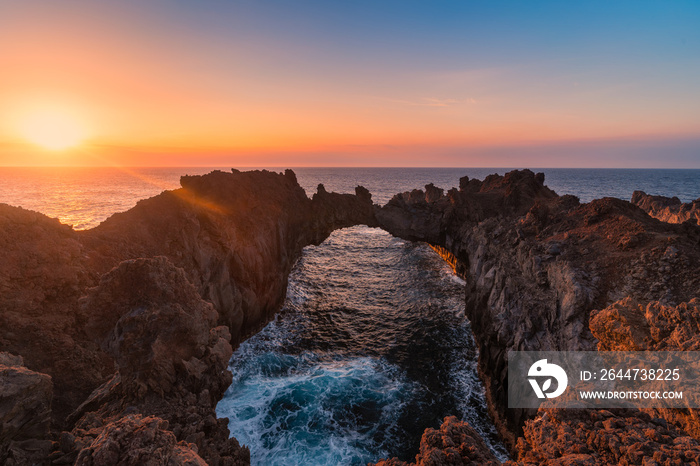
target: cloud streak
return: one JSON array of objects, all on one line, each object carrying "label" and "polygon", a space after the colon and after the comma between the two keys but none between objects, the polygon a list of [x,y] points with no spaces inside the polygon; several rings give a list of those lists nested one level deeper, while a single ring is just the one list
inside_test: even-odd
[{"label": "cloud streak", "polygon": [[421,107],[448,107],[460,105],[472,105],[477,103],[476,99],[472,98],[464,98],[460,99],[448,98],[443,98],[426,97],[414,100],[394,99],[381,99],[390,102],[408,106]]}]

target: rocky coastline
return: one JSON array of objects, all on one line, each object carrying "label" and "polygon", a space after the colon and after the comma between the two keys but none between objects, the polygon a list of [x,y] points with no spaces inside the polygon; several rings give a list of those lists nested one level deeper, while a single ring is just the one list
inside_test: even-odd
[{"label": "rocky coastline", "polygon": [[674,223],[682,223],[688,221],[692,224],[700,223],[700,198],[688,203],[682,203],[678,197],[669,197],[649,195],[642,191],[635,191],[630,201],[644,210],[651,216],[665,222]]},{"label": "rocky coastline", "polygon": [[[375,212],[381,228],[406,239],[428,242],[455,264],[457,272],[466,280],[466,308],[480,352],[478,370],[485,385],[489,409],[504,441],[508,444],[517,464],[696,464],[700,459],[697,411],[693,410],[627,411],[528,410],[506,409],[507,350],[596,350],[693,349],[697,343],[697,302],[700,291],[700,229],[693,223],[673,224],[657,220],[635,204],[610,197],[582,204],[573,196],[559,196],[544,185],[544,175],[525,170],[487,177],[483,181],[461,178],[460,187],[445,193],[429,184],[426,189],[400,194]],[[439,455],[417,456],[417,464],[480,464],[466,455],[458,462],[449,462],[460,456],[453,452],[443,458]],[[430,439],[428,430],[421,446]]]},{"label": "rocky coastline", "polygon": [[[182,464],[249,465],[249,452],[229,435],[226,420],[217,419],[214,409],[231,380],[226,368],[234,347],[267,323],[281,306],[292,266],[305,245],[320,244],[333,230],[359,224],[381,227],[395,236],[432,245],[466,281],[466,309],[479,350],[479,374],[485,385],[489,411],[514,458],[510,464],[697,464],[700,458],[700,421],[695,410],[507,410],[505,379],[508,350],[698,349],[700,345],[700,229],[691,218],[697,208],[636,193],[631,202],[606,197],[583,205],[573,196],[560,196],[544,185],[544,175],[524,170],[478,180],[462,178],[459,187],[446,192],[432,185],[395,196],[386,206],[374,206],[369,191],[359,186],[354,194],[328,193],[322,184],[310,200],[289,169],[283,174],[264,171],[183,176],[180,188],[143,201],[127,212],[116,214],[94,229],[79,232],[41,214],[0,204],[0,404],[0,462],[7,464]],[[415,464],[498,464],[476,432],[457,418],[447,418],[441,429],[426,429]],[[406,464],[388,458],[377,464]]]},{"label": "rocky coastline", "polygon": [[202,176],[183,176],[180,188],[142,201],[127,212],[115,214],[94,229],[79,232],[41,214],[0,204],[0,287],[0,375],[0,464],[17,464],[197,464],[230,465],[249,464],[249,452],[230,437],[226,420],[216,419],[215,407],[232,379],[227,367],[234,346],[266,324],[283,304],[290,270],[304,246],[321,243],[334,229],[374,221],[371,194],[359,187],[354,195],[326,192],[322,185],[310,200],[290,169],[281,174],[266,171],[215,173]]}]

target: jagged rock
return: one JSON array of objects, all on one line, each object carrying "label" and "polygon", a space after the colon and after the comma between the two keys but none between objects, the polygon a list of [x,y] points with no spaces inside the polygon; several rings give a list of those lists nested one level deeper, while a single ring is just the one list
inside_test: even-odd
[{"label": "jagged rock", "polygon": [[425,201],[428,203],[435,202],[443,197],[444,191],[443,189],[435,187],[433,183],[431,183],[425,186],[426,191],[425,192]]},{"label": "jagged rock", "polygon": [[83,261],[84,248],[74,230],[58,221],[32,211],[0,204],[0,349],[22,355],[28,369],[52,376],[54,387],[53,415],[55,419],[64,417],[113,371],[107,357],[102,357],[79,343],[80,337],[76,331],[75,304],[91,279]]},{"label": "jagged rock", "polygon": [[[217,313],[211,304],[203,300],[182,269],[176,267],[165,257],[125,261],[104,276],[99,285],[80,303],[88,320],[85,327],[106,347],[116,362],[117,372],[112,379],[96,390],[72,416],[76,426],[69,435],[77,439],[75,450],[88,443],[100,445],[104,436],[120,430],[125,418],[133,415],[154,416],[169,422],[169,436],[195,445],[203,458],[213,464],[245,464],[250,461],[247,449],[240,447],[235,439],[230,439],[225,420],[216,420],[215,406],[232,380],[227,365],[232,353],[230,334],[225,326],[216,327]],[[119,451],[118,443],[101,449],[116,457],[127,453]],[[102,453],[90,453],[98,465]],[[158,431],[168,430],[161,426]]]},{"label": "jagged rock", "polygon": [[48,375],[35,372],[25,368],[21,357],[0,351],[0,463],[9,465],[18,464],[31,464],[47,454],[51,447],[51,442],[47,440],[51,415],[52,381]]},{"label": "jagged rock", "polygon": [[80,232],[38,213],[0,204],[0,318],[0,348],[23,355],[29,368],[52,375],[55,384],[54,421],[60,424],[94,389],[113,375],[112,359],[95,345],[93,336],[84,328],[85,316],[77,302],[88,288],[96,286],[102,276],[124,260],[163,256],[182,269],[202,297],[213,304],[219,315],[219,324],[229,326],[233,345],[265,325],[284,300],[288,273],[304,246],[322,242],[334,229],[361,223],[374,223],[371,197],[365,188],[358,188],[356,195],[325,193],[309,200],[290,169],[283,174],[265,171],[242,172],[235,170],[230,173],[216,171],[207,175],[182,177],[182,187],[140,202],[132,210],[114,215],[94,229]]},{"label": "jagged rock", "polygon": [[[594,416],[611,417],[594,410],[579,418],[557,413],[532,425],[533,411],[504,409],[507,350],[593,350],[598,344],[616,347],[694,348],[697,334],[697,293],[700,288],[700,228],[688,222],[678,226],[657,221],[631,203],[607,197],[582,206],[574,196],[559,196],[544,185],[544,175],[525,170],[479,180],[461,179],[459,188],[445,192],[433,185],[396,196],[383,208],[373,207],[369,191],[358,186],[354,195],[329,193],[323,187],[309,200],[290,169],[283,174],[264,171],[242,173],[237,171],[181,178],[182,188],[139,202],[135,208],[111,217],[95,229],[79,232],[37,213],[0,204],[0,347],[24,356],[28,368],[51,375],[55,385],[53,421],[60,431],[51,459],[56,464],[109,461],[133,448],[133,460],[176,458],[197,463],[196,454],[211,464],[247,464],[248,450],[229,438],[225,420],[217,420],[213,409],[231,379],[225,369],[234,345],[266,324],[284,301],[289,271],[305,245],[321,243],[334,229],[362,223],[383,228],[399,237],[428,242],[454,265],[467,282],[467,310],[479,349],[479,372],[485,384],[488,404],[499,431],[526,465],[538,458],[546,464],[587,464],[593,461],[653,461],[669,463],[694,457],[700,432],[696,411],[660,411],[654,423],[637,410],[611,423]],[[426,461],[461,461],[483,450],[472,433],[450,420],[448,431],[435,431],[426,437]],[[15,462],[27,460],[22,454],[46,448],[40,435],[9,446]],[[604,443],[600,455],[578,449],[583,434]],[[652,440],[653,456],[637,448],[639,428]],[[537,445],[548,436],[556,436],[557,457]],[[157,440],[149,447],[140,448],[144,437]],[[456,447],[454,435],[465,441]],[[515,440],[524,425],[524,438]]]},{"label": "jagged rock", "polygon": [[120,465],[129,466],[133,465],[156,466],[166,465],[171,466],[206,466],[207,464],[197,453],[196,447],[185,442],[177,442],[175,436],[168,429],[168,422],[156,417],[145,417],[138,415],[129,415],[107,426],[93,442],[80,451],[75,462],[75,466],[103,466]]},{"label": "jagged rock", "polygon": [[72,462],[78,449],[93,441],[102,430],[130,414],[154,415],[169,421],[174,437],[198,445],[200,455],[213,464],[246,464],[248,452],[227,435],[226,420],[217,420],[212,409],[230,382],[226,368],[233,346],[268,322],[284,301],[288,274],[305,245],[321,243],[334,229],[362,223],[375,224],[370,193],[359,186],[354,194],[319,193],[309,200],[291,169],[282,174],[267,171],[241,172],[234,170],[230,173],[216,171],[204,176],[183,176],[180,188],[142,201],[127,212],[116,214],[92,230],[78,232],[43,215],[0,203],[0,348],[24,355],[28,368],[53,376],[55,391],[53,421],[63,440],[52,456],[55,461]]},{"label": "jagged rock", "polygon": [[[690,302],[700,290],[700,271],[695,264],[700,263],[700,228],[659,222],[634,205],[618,199],[604,198],[582,205],[572,196],[559,196],[544,185],[544,176],[527,170],[509,172],[504,176],[492,175],[481,181],[462,178],[459,190],[452,189],[443,197],[427,202],[420,196],[409,192],[396,196],[385,206],[375,210],[381,228],[403,238],[428,242],[447,257],[466,281],[466,309],[479,350],[479,373],[485,385],[489,409],[503,439],[513,448],[525,421],[537,414],[532,410],[506,409],[507,351],[512,350],[595,350],[598,343],[589,326],[589,318],[595,309],[602,309],[626,297],[635,302],[661,301],[665,303]],[[619,322],[632,317],[618,309],[619,318],[608,320],[610,336],[616,332],[617,341],[644,341],[644,331],[634,325],[623,331]]]},{"label": "jagged rock", "polygon": [[93,332],[96,340],[104,346],[115,361],[123,384],[128,385],[132,392],[142,394],[149,390],[161,394],[172,391],[178,380],[177,366],[185,364],[195,365],[193,361],[204,356],[204,349],[209,340],[209,330],[216,325],[217,314],[212,305],[202,300],[194,287],[187,279],[183,270],[175,267],[165,256],[149,259],[137,259],[125,261],[108,273],[104,275],[98,287],[91,291],[82,304],[83,312],[87,314],[86,331]]},{"label": "jagged rock", "polygon": [[[602,351],[700,351],[700,299],[696,298],[674,306],[655,301],[643,305],[626,298],[612,304],[604,309],[592,312],[590,328],[598,340],[598,349]],[[700,439],[700,417],[696,409],[648,409],[644,411],[656,418],[662,419],[681,428],[696,439]],[[695,384],[695,380],[682,380],[673,388],[680,391],[684,386]]]},{"label": "jagged rock", "polygon": [[264,171],[230,172],[217,171],[201,176],[182,176],[181,181],[182,188],[141,201],[132,210],[114,215],[95,228],[82,233],[84,243],[88,246],[90,264],[101,273],[105,273],[121,261],[139,257],[164,256],[183,269],[202,297],[211,302],[219,313],[219,324],[229,326],[234,344],[266,324],[280,307],[285,298],[288,274],[304,246],[319,244],[335,229],[363,223],[374,224],[371,197],[364,188],[357,188],[358,195],[329,193],[323,189],[309,199],[290,169],[282,174]]},{"label": "jagged rock", "polygon": [[674,223],[692,222],[694,224],[700,223],[700,198],[688,203],[682,203],[678,197],[669,197],[649,195],[642,191],[634,191],[631,202],[644,210],[653,217],[665,222]]},{"label": "jagged rock", "polygon": [[531,464],[552,466],[557,465],[629,465],[656,464],[660,465],[695,464],[700,460],[700,445],[697,441],[675,428],[655,421],[647,414],[635,411],[616,410],[617,414],[603,410],[566,410],[540,409],[538,418],[526,422],[524,436],[519,439],[517,445],[518,461],[506,463],[510,466]]},{"label": "jagged rock", "polygon": [[598,349],[602,351],[643,351],[649,343],[650,335],[648,324],[638,306],[633,305],[633,301],[629,296],[614,303],[600,311],[591,312],[590,325],[591,330],[598,341]]},{"label": "jagged rock", "polygon": [[439,429],[426,428],[421,440],[420,451],[416,456],[416,463],[406,463],[395,458],[387,460],[381,460],[374,466],[445,466],[449,465],[460,466],[496,466],[501,464],[483,441],[477,432],[468,424],[458,420],[455,416],[446,417]]},{"label": "jagged rock", "polygon": [[598,340],[598,349],[603,351],[700,351],[700,298],[694,298],[689,301],[674,306],[655,301],[644,305],[638,304],[628,297],[614,303],[602,310],[591,312],[590,328]]}]

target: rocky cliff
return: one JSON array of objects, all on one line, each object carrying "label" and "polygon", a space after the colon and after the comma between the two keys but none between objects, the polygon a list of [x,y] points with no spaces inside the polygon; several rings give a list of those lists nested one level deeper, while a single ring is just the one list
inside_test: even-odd
[{"label": "rocky cliff", "polygon": [[266,324],[285,298],[288,274],[304,246],[321,243],[335,229],[360,224],[374,224],[371,197],[366,189],[358,187],[355,195],[328,193],[321,184],[311,200],[298,184],[294,172],[288,169],[284,175],[266,171],[228,173],[216,171],[204,176],[182,176],[182,189],[170,191],[140,202],[127,212],[115,214],[96,228],[79,233],[80,241],[89,249],[87,260],[91,269],[102,275],[123,260],[160,255],[167,257],[177,266],[183,268],[203,299],[211,302],[219,313],[219,323],[229,327],[234,344]]},{"label": "rocky cliff", "polygon": [[427,428],[421,439],[420,450],[414,463],[407,463],[396,458],[380,461],[373,466],[431,466],[452,465],[497,466],[501,464],[485,444],[477,432],[465,422],[460,421],[454,416],[446,417],[439,429]]},{"label": "rocky cliff", "polygon": [[[699,340],[700,228],[692,223],[672,224],[656,220],[632,203],[608,198],[581,205],[574,196],[559,196],[544,185],[544,176],[525,170],[479,180],[462,179],[459,187],[446,192],[432,185],[396,196],[384,207],[373,206],[369,192],[359,186],[354,195],[329,193],[321,184],[310,200],[290,170],[281,175],[270,171],[219,173],[182,178],[181,189],[162,193],[81,233],[37,213],[0,204],[0,343],[0,405],[0,460],[9,465],[38,463],[95,465],[106,464],[248,464],[248,450],[229,437],[225,421],[216,419],[214,408],[231,380],[226,368],[234,345],[266,324],[284,300],[288,274],[304,246],[322,242],[334,229],[359,224],[379,226],[400,237],[432,244],[466,280],[466,308],[479,350],[479,371],[485,385],[490,412],[519,464],[654,464],[684,464],[700,459],[698,419],[695,410],[598,411],[506,410],[507,350],[696,349]],[[450,417],[440,429],[426,430],[416,464],[487,464],[496,461],[472,428]]]},{"label": "rocky cliff", "polygon": [[[511,172],[503,176],[492,175],[481,181],[462,178],[459,189],[453,188],[446,193],[433,186],[397,195],[385,207],[377,208],[376,216],[382,228],[403,238],[428,242],[451,260],[466,281],[466,308],[479,350],[479,372],[485,385],[490,411],[503,438],[524,462],[545,463],[561,456],[535,438],[537,429],[555,429],[557,416],[533,425],[536,412],[506,408],[507,354],[508,350],[595,350],[602,344],[599,329],[610,329],[614,341],[624,338],[612,315],[598,312],[623,299],[642,305],[659,301],[669,306],[682,306],[697,297],[700,290],[700,228],[691,224],[675,225],[657,221],[632,203],[606,197],[583,205],[574,196],[559,196],[545,186],[543,175],[524,170]],[[674,436],[683,437],[695,433],[688,422],[669,411],[659,414],[675,425]],[[608,456],[592,456],[569,464],[604,464]],[[605,428],[602,423],[587,418],[586,422],[592,432]],[[633,412],[629,421],[623,413],[621,423],[639,425]],[[683,331],[696,336],[698,329],[690,322]],[[651,328],[640,332],[654,333]]]},{"label": "rocky cliff", "polygon": [[[267,323],[284,301],[289,271],[305,245],[321,243],[334,229],[359,224],[375,224],[370,193],[359,186],[354,195],[329,193],[321,186],[310,200],[289,169],[283,174],[264,171],[234,172],[213,172],[207,175],[181,177],[182,188],[139,202],[132,210],[112,216],[93,230],[77,232],[44,215],[0,204],[0,350],[25,358],[22,362],[8,355],[11,366],[0,360],[1,387],[11,387],[0,394],[0,445],[0,458],[7,464],[28,464],[34,441],[52,450],[46,464],[145,464],[147,457],[159,464],[248,464],[248,451],[229,438],[225,420],[216,420],[214,407],[231,381],[226,368],[234,345]],[[26,413],[3,410],[28,383],[37,385],[29,390]],[[43,428],[14,428],[23,415],[40,410],[43,414],[30,423]]]},{"label": "rocky cliff", "polygon": [[26,368],[21,357],[0,351],[0,463],[5,464],[17,457],[21,462],[30,464],[40,461],[51,451],[52,445],[50,441],[46,439],[49,433],[53,385],[50,376],[32,371]]},{"label": "rocky cliff", "polygon": [[688,203],[682,203],[678,197],[669,197],[649,195],[642,191],[635,191],[630,201],[644,210],[651,216],[665,222],[674,223],[681,223],[689,221],[693,224],[700,224],[700,198]]},{"label": "rocky cliff", "polygon": [[635,412],[622,412],[615,414],[606,410],[546,410],[542,409],[537,418],[526,422],[523,436],[518,439],[515,455],[518,459],[502,463],[498,461],[483,442],[478,433],[467,424],[454,417],[447,417],[439,429],[426,429],[414,462],[407,463],[394,458],[378,462],[375,466],[550,466],[651,465],[696,465],[700,456],[700,444],[694,439],[661,418],[654,418],[645,413]]}]

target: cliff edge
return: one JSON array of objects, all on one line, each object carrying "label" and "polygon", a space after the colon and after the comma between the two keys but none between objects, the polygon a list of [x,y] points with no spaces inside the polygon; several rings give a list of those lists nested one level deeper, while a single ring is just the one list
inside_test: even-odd
[{"label": "cliff edge", "polygon": [[669,197],[649,195],[642,191],[635,191],[630,201],[644,210],[651,216],[665,222],[672,223],[678,223],[689,222],[692,224],[696,224],[700,223],[700,198],[688,203],[682,203],[678,197]]},{"label": "cliff edge", "polygon": [[[652,201],[636,194],[639,205],[609,197],[582,204],[573,196],[559,196],[544,184],[544,175],[522,170],[475,180],[463,177],[459,187],[445,191],[433,185],[397,195],[384,207],[374,206],[369,191],[359,186],[354,194],[328,193],[321,184],[309,199],[292,172],[234,172],[182,177],[181,188],[141,201],[131,210],[114,215],[94,229],[79,232],[41,214],[0,204],[0,461],[6,464],[139,464],[146,463],[236,465],[249,464],[249,452],[229,435],[225,420],[217,420],[214,409],[232,379],[226,367],[236,344],[265,325],[284,302],[288,275],[304,246],[321,243],[334,229],[360,224],[379,226],[399,237],[431,244],[466,280],[466,309],[479,350],[478,370],[485,386],[490,413],[516,460],[509,464],[684,464],[700,459],[700,424],[696,410],[559,411],[506,409],[507,351],[512,350],[687,350],[699,347],[700,229],[694,222],[668,223]],[[447,418],[440,429],[427,429],[415,464],[486,464],[496,462],[474,430],[456,418]]]},{"label": "cliff edge", "polygon": [[[562,456],[562,451],[574,454],[574,441],[556,452],[536,438],[535,431],[568,429],[550,426],[580,422],[587,426],[591,435],[603,427],[589,415],[575,421],[563,415],[546,417],[534,410],[507,409],[507,353],[511,350],[591,350],[610,348],[609,340],[621,339],[619,319],[605,309],[621,300],[628,300],[636,313],[654,303],[673,308],[689,309],[700,292],[700,228],[689,223],[671,224],[657,220],[632,203],[607,197],[583,205],[572,195],[559,196],[544,185],[544,174],[523,170],[509,172],[504,176],[492,175],[481,181],[462,178],[459,187],[446,192],[433,186],[396,195],[386,206],[376,208],[376,216],[381,227],[399,237],[428,242],[449,261],[466,281],[466,310],[479,350],[478,370],[485,385],[489,408],[501,435],[515,456],[526,462],[535,457],[540,465]],[[681,415],[676,409],[653,413],[674,427],[675,436],[691,438],[695,457],[699,459],[697,421],[693,410]],[[649,420],[633,410],[629,413],[615,413],[615,425],[641,425]],[[591,449],[586,451],[592,464],[604,464],[610,457]],[[682,338],[698,335],[700,330],[690,324]],[[627,327],[635,327],[636,320],[630,319]],[[663,338],[674,339],[669,331]]]},{"label": "cliff edge", "polygon": [[[360,186],[354,194],[328,193],[322,185],[310,200],[290,169],[282,174],[267,171],[233,172],[181,177],[181,188],[139,202],[133,209],[110,217],[94,229],[79,232],[39,213],[0,204],[0,350],[23,357],[22,369],[0,367],[3,380],[23,371],[51,389],[42,387],[42,399],[49,398],[51,409],[45,412],[46,428],[30,430],[43,448],[50,444],[50,455],[45,464],[140,464],[146,457],[170,464],[248,464],[248,450],[229,437],[226,421],[216,419],[214,408],[231,381],[227,368],[234,346],[267,323],[284,302],[288,274],[305,245],[319,244],[335,229],[362,223],[375,225],[371,194]],[[12,428],[16,420],[0,418],[0,463],[29,465],[27,430]]]}]

